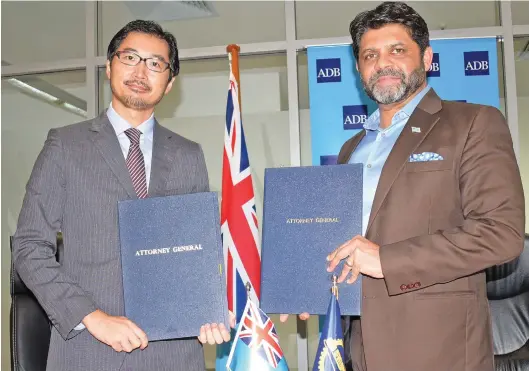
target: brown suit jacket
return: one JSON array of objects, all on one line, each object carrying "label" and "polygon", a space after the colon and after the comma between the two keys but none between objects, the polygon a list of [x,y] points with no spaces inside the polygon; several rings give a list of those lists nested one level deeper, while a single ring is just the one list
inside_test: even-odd
[{"label": "brown suit jacket", "polygon": [[[455,102],[442,101],[432,89],[427,93],[413,113],[394,146],[383,168],[376,192],[365,237],[379,245],[383,279],[363,278],[362,318],[354,321],[345,331],[350,337],[352,363],[355,371],[493,371],[492,338],[484,268],[507,262],[518,256],[523,249],[524,215],[524,196],[509,129],[502,114],[493,107]],[[345,164],[366,132],[362,131],[344,144],[338,158],[338,163]],[[444,157],[444,161],[408,162],[410,154],[435,151]],[[411,127],[420,128],[420,132],[412,131]]]}]

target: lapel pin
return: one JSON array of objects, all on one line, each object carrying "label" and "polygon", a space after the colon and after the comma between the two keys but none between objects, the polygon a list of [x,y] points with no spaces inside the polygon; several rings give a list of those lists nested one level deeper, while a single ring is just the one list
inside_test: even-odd
[{"label": "lapel pin", "polygon": [[411,127],[412,131],[412,133],[420,133],[421,131],[422,130],[418,127]]}]

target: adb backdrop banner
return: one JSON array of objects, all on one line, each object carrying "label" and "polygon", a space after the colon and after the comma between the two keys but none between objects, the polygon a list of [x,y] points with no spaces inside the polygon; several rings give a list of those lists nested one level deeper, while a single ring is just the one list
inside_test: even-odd
[{"label": "adb backdrop banner", "polygon": [[[311,130],[312,146],[312,165],[320,165],[335,164],[338,153],[343,143],[363,128],[363,124],[369,115],[377,109],[376,105],[365,93],[357,71],[351,45],[308,47],[308,60]],[[499,109],[499,93],[496,38],[473,38],[469,39],[432,40],[431,44],[434,53],[432,66],[428,73],[428,82],[442,99],[462,101],[493,106]]]}]

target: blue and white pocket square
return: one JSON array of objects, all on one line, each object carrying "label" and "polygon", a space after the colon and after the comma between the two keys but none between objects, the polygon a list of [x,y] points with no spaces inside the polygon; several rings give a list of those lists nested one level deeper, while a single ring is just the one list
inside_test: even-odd
[{"label": "blue and white pocket square", "polygon": [[420,162],[435,161],[439,161],[444,160],[442,156],[434,152],[422,152],[424,153],[412,154],[409,158],[409,162]]}]

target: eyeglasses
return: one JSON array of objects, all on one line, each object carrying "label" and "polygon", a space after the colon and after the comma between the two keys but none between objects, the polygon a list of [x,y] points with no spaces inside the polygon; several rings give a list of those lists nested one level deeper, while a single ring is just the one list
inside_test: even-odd
[{"label": "eyeglasses", "polygon": [[133,52],[129,51],[119,51],[115,53],[121,63],[131,66],[135,66],[144,60],[148,69],[154,72],[161,73],[165,71],[171,66],[166,62],[154,57],[147,58],[143,58],[137,54]]}]

